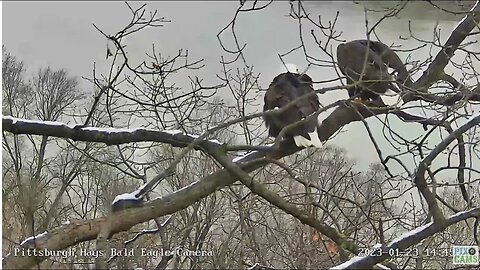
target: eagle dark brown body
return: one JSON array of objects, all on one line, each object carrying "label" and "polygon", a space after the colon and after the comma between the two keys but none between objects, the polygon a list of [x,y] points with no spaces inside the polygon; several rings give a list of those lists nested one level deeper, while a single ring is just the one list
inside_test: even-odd
[{"label": "eagle dark brown body", "polygon": [[[380,95],[384,94],[389,90],[399,93],[400,89],[397,83],[393,83],[394,78],[398,83],[403,84],[408,87],[411,85],[409,74],[404,65],[396,53],[391,50],[388,46],[380,42],[364,40],[355,40],[347,43],[338,45],[337,50],[337,57],[338,65],[341,71],[347,78],[347,84],[352,84],[359,81],[362,73],[361,81],[376,81],[374,82],[360,82],[356,87],[347,88],[350,98],[357,97],[365,101],[381,102]],[[394,69],[395,77],[388,73],[388,68]]]},{"label": "eagle dark brown body", "polygon": [[[264,98],[264,106],[263,111],[284,107],[292,101],[302,96],[310,94],[309,96],[296,101],[294,104],[287,108],[285,112],[275,115],[270,115],[264,116],[265,123],[269,131],[269,135],[273,137],[277,137],[282,129],[288,125],[300,121],[305,118],[314,113],[319,109],[319,102],[318,97],[314,92],[311,78],[307,75],[287,72],[279,75],[274,78],[267,91]],[[318,136],[318,130],[319,124],[317,118],[315,118],[291,128],[285,133],[285,137],[293,140],[298,147],[308,147],[310,146],[321,147],[322,144]]]}]

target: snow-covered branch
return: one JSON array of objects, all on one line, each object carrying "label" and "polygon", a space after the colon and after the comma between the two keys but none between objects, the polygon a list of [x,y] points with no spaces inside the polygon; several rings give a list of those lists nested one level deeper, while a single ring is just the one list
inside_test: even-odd
[{"label": "snow-covered branch", "polygon": [[[103,143],[110,145],[116,145],[135,142],[155,142],[166,143],[176,147],[185,147],[199,137],[196,135],[186,134],[178,130],[160,130],[141,128],[128,129],[118,128],[101,128],[74,126],[60,122],[40,121],[21,119],[8,116],[2,116],[2,122],[3,130],[16,134],[26,134],[48,136],[74,140],[79,141]],[[201,151],[203,144],[213,144],[219,146],[223,145],[217,139],[210,140],[201,140],[193,147]]]},{"label": "snow-covered branch", "polygon": [[[420,242],[424,239],[442,231],[449,226],[470,218],[480,218],[480,208],[474,208],[470,210],[457,213],[448,218],[444,224],[428,223],[404,234],[390,242],[389,245],[383,248],[386,252],[382,252],[382,254],[377,254],[365,256],[355,256],[348,261],[329,269],[370,269],[375,265],[390,257],[390,254],[396,254]],[[388,252],[390,250],[394,251],[396,252]]]}]

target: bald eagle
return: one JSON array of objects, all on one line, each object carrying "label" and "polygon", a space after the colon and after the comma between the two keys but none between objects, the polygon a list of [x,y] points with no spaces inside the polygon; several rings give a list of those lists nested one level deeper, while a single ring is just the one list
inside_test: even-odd
[{"label": "bald eagle", "polygon": [[[351,98],[359,98],[361,102],[367,103],[371,100],[374,104],[383,105],[384,103],[380,96],[392,95],[396,96],[396,101],[387,103],[401,103],[401,99],[398,93],[402,91],[400,84],[408,87],[412,85],[409,74],[404,65],[396,53],[391,50],[388,46],[378,41],[360,40],[355,40],[347,43],[338,45],[337,50],[337,60],[340,70],[347,78],[347,84],[352,84],[359,81],[373,81],[371,82],[363,82],[355,86],[347,88],[348,93]],[[390,74],[388,70],[390,67],[394,71]],[[361,76],[363,70],[363,76]]]},{"label": "bald eagle", "polygon": [[[314,113],[319,109],[319,102],[318,97],[314,92],[312,79],[307,75],[287,72],[279,75],[274,78],[265,94],[263,111],[284,107],[292,101],[302,96],[310,94],[308,97],[295,101],[293,105],[287,108],[285,112],[275,115],[264,115],[265,124],[269,130],[269,135],[273,137],[277,137],[282,129],[286,126],[302,120]],[[298,147],[307,147],[312,146],[320,148],[322,144],[318,136],[319,124],[317,118],[314,118],[291,128],[285,132],[285,137],[293,140]]]}]

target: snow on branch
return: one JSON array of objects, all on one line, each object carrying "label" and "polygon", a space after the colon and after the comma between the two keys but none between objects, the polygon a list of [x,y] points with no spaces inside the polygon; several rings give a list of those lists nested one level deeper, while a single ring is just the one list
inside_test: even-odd
[{"label": "snow on branch", "polygon": [[31,244],[37,239],[39,239],[46,236],[47,235],[47,231],[44,232],[34,236],[29,237],[24,240],[20,243],[20,246],[28,247],[32,246]]},{"label": "snow on branch", "polygon": [[[26,134],[55,137],[80,141],[104,143],[108,145],[116,145],[135,142],[157,142],[169,144],[175,147],[185,147],[190,143],[199,137],[198,135],[186,134],[179,130],[160,130],[141,128],[128,129],[120,128],[104,128],[90,127],[74,126],[59,122],[20,119],[9,116],[2,116],[2,122],[3,130],[15,134]],[[201,150],[205,144],[221,146],[221,142],[215,139],[210,140],[202,140],[193,147],[197,150]]]},{"label": "snow on branch", "polygon": [[[409,231],[396,238],[387,246],[382,249],[387,252],[382,252],[381,256],[377,256],[380,254],[371,254],[367,256],[355,256],[349,260],[339,265],[335,266],[329,269],[368,269],[374,266],[390,257],[390,254],[398,254],[398,252],[402,251],[411,246],[417,244],[424,239],[442,231],[449,226],[470,218],[480,218],[480,207],[479,207],[457,213],[449,217],[444,224],[439,224],[430,222],[411,231]],[[394,251],[389,253],[389,249]]]}]

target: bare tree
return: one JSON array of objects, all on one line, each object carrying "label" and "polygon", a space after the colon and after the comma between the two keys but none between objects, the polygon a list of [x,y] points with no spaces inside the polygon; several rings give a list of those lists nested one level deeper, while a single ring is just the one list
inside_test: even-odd
[{"label": "bare tree", "polygon": [[[146,29],[167,25],[169,21],[147,11],[145,4],[135,8],[127,3],[132,18],[112,35],[94,26],[114,46],[109,48],[111,65],[108,74],[99,75],[94,67],[93,78],[85,78],[95,86],[94,100],[79,113],[69,111],[81,95],[76,94],[76,85],[65,73],[41,70],[30,85],[24,82],[23,65],[11,57],[4,57],[4,115],[4,151],[9,155],[4,160],[4,194],[9,201],[3,210],[23,214],[21,219],[5,219],[12,227],[25,221],[25,229],[7,236],[16,240],[37,235],[9,248],[61,250],[76,248],[96,252],[97,256],[86,256],[68,261],[70,267],[119,268],[248,268],[256,269],[332,267],[354,269],[390,267],[442,268],[451,261],[447,255],[440,261],[433,261],[434,252],[445,252],[452,244],[479,245],[478,230],[480,211],[477,194],[480,189],[478,139],[476,132],[480,123],[476,102],[480,101],[479,74],[480,56],[472,47],[479,35],[480,6],[478,2],[468,10],[452,10],[430,2],[425,4],[463,17],[446,40],[440,39],[436,28],[431,42],[410,32],[409,38],[423,44],[413,50],[388,43],[390,52],[407,53],[429,47],[429,57],[417,60],[408,55],[405,67],[411,81],[400,88],[403,106],[366,106],[345,98],[322,106],[312,117],[321,116],[319,138],[325,143],[353,122],[361,123],[379,160],[365,172],[359,171],[343,150],[326,145],[323,149],[301,149],[280,138],[267,146],[261,116],[280,114],[285,108],[258,113],[258,100],[262,98],[257,73],[244,52],[245,47],[234,26],[243,14],[261,12],[273,2],[242,1],[232,20],[217,36],[224,54],[220,59],[223,69],[217,76],[220,82],[207,85],[201,78],[189,76],[190,70],[203,68],[203,59],[192,60],[187,49],[170,58],[153,47],[144,59],[130,59],[124,39]],[[285,53],[278,53],[280,60],[297,51],[302,53],[308,66],[337,69],[335,47],[345,41],[337,27],[338,13],[328,23],[323,17],[314,18],[302,1],[290,1],[289,17],[299,25],[298,46]],[[380,40],[376,29],[381,23],[398,15],[410,3],[400,2],[382,10],[365,8],[365,40]],[[65,265],[42,256],[14,256],[10,254],[3,261],[4,268],[25,268],[34,266]],[[337,85],[315,89],[316,95],[345,90],[356,85],[343,85],[341,73],[314,84],[333,83]],[[112,211],[109,204],[120,194],[133,200],[134,204]],[[418,128],[420,123],[426,130],[413,139],[401,134],[403,128]],[[47,155],[46,146],[54,139],[58,149],[53,158]],[[132,256],[110,254],[111,248],[133,252]],[[172,253],[142,256],[142,251],[176,251]],[[34,153],[27,156],[21,144],[28,140]],[[394,155],[381,147],[379,141],[386,141],[395,151]],[[226,46],[227,29],[232,31],[233,48]],[[218,98],[217,89],[229,93],[231,101]],[[64,124],[71,114],[79,125],[71,126]],[[32,103],[23,97],[31,93],[37,97]],[[383,14],[372,24],[370,14]],[[455,74],[446,73],[446,65],[455,69]],[[35,200],[28,200],[33,191],[38,195]]]}]

